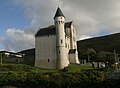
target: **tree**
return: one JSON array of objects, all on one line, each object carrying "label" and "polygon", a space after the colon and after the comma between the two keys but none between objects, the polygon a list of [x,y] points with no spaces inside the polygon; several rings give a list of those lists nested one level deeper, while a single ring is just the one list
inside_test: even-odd
[{"label": "tree", "polygon": [[104,62],[108,62],[112,64],[112,62],[113,64],[115,59],[114,58],[114,53],[110,52],[101,51],[98,53],[97,54],[98,61]]},{"label": "tree", "polygon": [[83,60],[87,60],[87,62],[92,61],[94,61],[96,58],[96,51],[94,49],[90,48],[86,50],[78,50],[79,54],[79,58]]},{"label": "tree", "polygon": [[95,61],[96,57],[96,51],[94,49],[90,48],[86,50],[87,58],[88,63],[90,61]]}]

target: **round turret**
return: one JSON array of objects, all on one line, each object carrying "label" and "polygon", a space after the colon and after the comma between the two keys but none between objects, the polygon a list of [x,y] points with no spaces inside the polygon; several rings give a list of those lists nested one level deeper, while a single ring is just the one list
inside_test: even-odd
[{"label": "round turret", "polygon": [[54,17],[54,20],[56,28],[56,40],[57,54],[57,65],[59,66],[56,66],[60,69],[65,67],[68,66],[69,62],[66,55],[65,42],[65,27],[64,29],[65,23],[65,17],[62,12],[60,8],[58,6],[58,8]]}]

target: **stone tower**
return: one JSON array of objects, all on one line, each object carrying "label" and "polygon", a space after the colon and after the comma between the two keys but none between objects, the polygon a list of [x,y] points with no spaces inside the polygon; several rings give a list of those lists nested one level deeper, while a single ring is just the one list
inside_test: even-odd
[{"label": "stone tower", "polygon": [[57,55],[56,53],[57,57],[57,68],[60,69],[64,68],[64,67],[68,66],[69,62],[66,54],[65,45],[65,28],[64,30],[65,24],[65,17],[62,12],[60,8],[58,6],[56,13],[54,17],[54,21],[56,29],[56,51]]}]

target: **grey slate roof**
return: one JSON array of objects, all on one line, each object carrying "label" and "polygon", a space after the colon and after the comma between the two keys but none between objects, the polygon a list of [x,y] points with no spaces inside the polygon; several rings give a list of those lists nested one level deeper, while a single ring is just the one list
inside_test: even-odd
[{"label": "grey slate roof", "polygon": [[70,49],[69,52],[69,54],[75,53],[76,51],[76,49]]},{"label": "grey slate roof", "polygon": [[65,17],[62,12],[60,8],[58,7],[55,15],[54,18],[55,20],[55,17],[61,16]]},{"label": "grey slate roof", "polygon": [[[39,36],[50,35],[56,35],[55,25],[54,25],[44,28],[39,29],[35,35],[35,37]],[[72,23],[72,21],[70,22],[65,23],[65,29],[67,28],[71,28],[70,27]],[[66,32],[66,31],[65,30],[65,32]]]},{"label": "grey slate roof", "polygon": [[35,37],[39,36],[50,35],[55,35],[56,33],[55,29],[55,25],[53,25],[48,27],[40,29],[39,29],[37,33],[36,32]]}]

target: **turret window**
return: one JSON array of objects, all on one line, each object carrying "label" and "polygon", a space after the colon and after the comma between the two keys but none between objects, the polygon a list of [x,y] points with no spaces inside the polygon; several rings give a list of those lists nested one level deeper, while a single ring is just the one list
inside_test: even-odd
[{"label": "turret window", "polygon": [[59,53],[60,55],[60,50]]},{"label": "turret window", "polygon": [[57,22],[60,24],[60,21]]},{"label": "turret window", "polygon": [[63,41],[61,38],[61,43],[62,45]]}]

